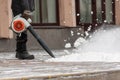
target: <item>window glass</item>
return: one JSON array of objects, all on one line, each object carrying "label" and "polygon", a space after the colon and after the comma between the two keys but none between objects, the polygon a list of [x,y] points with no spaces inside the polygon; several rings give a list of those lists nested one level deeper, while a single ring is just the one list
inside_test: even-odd
[{"label": "window glass", "polygon": [[56,23],[56,0],[42,0],[42,5],[41,3],[42,7],[42,23]]},{"label": "window glass", "polygon": [[96,18],[97,23],[102,23],[102,5],[101,0],[96,0],[97,12],[97,20]]},{"label": "window glass", "polygon": [[92,14],[93,14],[91,6],[91,0],[82,0],[78,1],[80,2],[80,23],[92,23]]},{"label": "window glass", "polygon": [[113,15],[112,6],[112,2],[113,4],[112,0],[106,0],[106,21],[109,23],[113,22]]},{"label": "window glass", "polygon": [[40,1],[39,3],[40,0],[34,0],[35,2],[35,9],[33,17],[33,23],[40,23],[40,3],[39,5]]},{"label": "window glass", "polygon": [[57,16],[56,12],[57,14],[56,7],[56,0],[35,0],[35,9],[33,19],[33,23],[37,23],[41,24],[48,23],[57,23],[56,14]]}]

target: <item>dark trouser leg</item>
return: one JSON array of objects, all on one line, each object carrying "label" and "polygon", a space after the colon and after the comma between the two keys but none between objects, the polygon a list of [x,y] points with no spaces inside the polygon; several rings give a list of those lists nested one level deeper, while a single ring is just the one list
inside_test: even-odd
[{"label": "dark trouser leg", "polygon": [[16,51],[19,52],[27,51],[26,45],[27,41],[27,32],[23,32],[23,33],[20,34],[22,35],[17,35],[16,44]]},{"label": "dark trouser leg", "polygon": [[16,43],[17,41],[16,46],[16,58],[21,59],[34,59],[34,56],[29,54],[27,51],[26,45],[27,41],[27,32],[23,32],[23,33],[20,34],[22,35],[17,35]]}]

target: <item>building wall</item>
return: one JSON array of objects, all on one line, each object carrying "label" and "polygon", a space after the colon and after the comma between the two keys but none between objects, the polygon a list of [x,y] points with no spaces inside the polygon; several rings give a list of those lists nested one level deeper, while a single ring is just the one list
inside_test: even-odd
[{"label": "building wall", "polygon": [[[71,44],[71,47],[70,48],[74,47],[74,42],[82,35],[76,34],[79,33],[83,34],[82,33],[81,29],[75,28],[67,28],[65,29],[35,29],[36,33],[40,36],[42,40],[44,40],[46,44],[47,44],[50,49],[65,49],[65,45],[69,43]],[[0,45],[3,45],[1,46],[0,47],[0,52],[3,51],[15,51],[16,47],[15,48],[16,43],[15,38],[16,35],[15,34],[13,39],[0,39]],[[41,47],[32,35],[28,32],[28,42],[27,44],[28,50],[39,50],[43,49]],[[72,33],[73,35],[70,34]]]},{"label": "building wall", "polygon": [[120,25],[120,0],[115,0],[115,13],[116,17],[115,15],[116,24],[119,25]]},{"label": "building wall", "polygon": [[[63,49],[65,48],[65,44],[67,43],[71,43],[71,46],[73,46],[75,41],[80,35],[77,35],[77,32],[81,33],[82,32],[80,28],[79,30],[76,28],[64,28],[66,29],[62,28],[64,29],[35,29],[35,30],[41,37],[51,49]],[[11,36],[12,38],[13,33],[10,32],[8,28],[11,20],[12,18],[11,14],[12,15],[10,7],[11,0],[0,0],[0,1],[2,4],[1,6],[0,4],[0,9],[1,7],[2,11],[0,14],[1,15],[0,18],[1,22],[0,20],[0,45],[4,45],[2,46],[0,46],[0,51],[15,51],[16,42],[15,39],[15,35],[16,37],[15,33],[12,39]],[[75,8],[74,10],[75,6],[75,4],[74,0],[59,0],[59,8],[60,12],[59,10],[60,17],[59,15],[60,19],[60,26],[63,27],[65,26],[70,27],[76,27]],[[28,41],[27,46],[28,44],[28,50],[41,49],[42,49],[41,47],[29,32],[28,33]],[[73,33],[74,31],[74,35],[71,36],[71,32]],[[4,19],[5,19],[5,21],[1,21]],[[11,38],[11,39],[7,39],[7,38]]]},{"label": "building wall", "polygon": [[11,7],[11,0],[0,0],[0,11],[1,9],[0,14],[0,38],[12,38],[13,36],[12,32],[9,30],[9,26],[11,25],[9,25],[12,18],[12,15],[10,7],[11,9],[10,5]]},{"label": "building wall", "polygon": [[[75,14],[76,16],[75,9],[75,0],[59,0],[59,6],[60,14],[59,12],[60,16],[59,15],[60,19],[60,27],[64,27],[67,26],[68,28],[58,29],[37,29],[35,30],[47,44],[51,49],[64,49],[66,43],[70,43],[72,47],[73,45],[74,47],[74,42],[81,36],[76,33],[80,33],[83,34],[83,30],[82,30],[78,28],[70,28],[68,27],[76,27],[76,19]],[[0,47],[0,51],[14,51],[15,49],[16,42],[15,39],[15,33],[13,36],[13,33],[9,30],[8,26],[9,27],[10,22],[12,18],[12,15],[10,7],[11,1],[12,0],[0,0],[1,5],[0,6],[1,13],[0,14],[0,45],[3,45],[1,46]],[[40,46],[30,33],[28,32],[28,48],[29,50],[42,49]],[[115,8],[116,12],[116,24],[120,25],[120,0],[116,0],[116,4]],[[71,35],[71,33],[73,34],[75,35]]]},{"label": "building wall", "polygon": [[63,26],[72,27],[76,27],[76,19],[75,15],[76,17],[75,4],[75,0],[59,0],[59,8],[60,12],[59,10],[60,14],[60,25]]},{"label": "building wall", "polygon": [[[75,9],[75,1],[73,0],[59,0],[59,10],[60,14],[59,12],[60,16],[59,15],[60,22],[60,26],[75,27],[76,27],[76,19],[75,14],[76,16]],[[1,13],[0,14],[0,38],[12,38],[13,37],[13,33],[12,33],[10,29],[9,31],[10,22],[12,19],[11,4],[11,0],[0,0],[1,5],[0,6]]]}]

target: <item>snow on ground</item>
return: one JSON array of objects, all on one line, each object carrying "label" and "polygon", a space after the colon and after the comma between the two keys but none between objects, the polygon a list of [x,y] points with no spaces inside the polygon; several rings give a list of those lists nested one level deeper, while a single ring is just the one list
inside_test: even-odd
[{"label": "snow on ground", "polygon": [[[86,41],[83,39],[84,40],[82,46],[81,43],[81,38],[76,41],[75,45],[78,45],[76,46],[78,47],[69,53],[73,53],[72,54],[60,57],[53,59],[46,60],[46,61],[57,62],[74,62],[93,61],[97,62],[95,61],[99,62],[97,61],[102,62],[120,62],[120,28],[116,28],[116,26],[112,26],[115,28],[105,28],[103,27],[95,32],[92,36],[91,39],[90,39]],[[79,45],[81,46],[78,46]]]},{"label": "snow on ground", "polygon": [[93,52],[90,52],[86,53],[79,53],[81,54],[77,53],[65,56],[61,56],[63,57],[53,59],[53,58],[46,61],[50,62],[48,61],[53,62],[93,62],[91,61],[98,62],[120,62],[120,54],[118,53],[112,54],[114,53],[109,53],[105,54],[107,53]]}]

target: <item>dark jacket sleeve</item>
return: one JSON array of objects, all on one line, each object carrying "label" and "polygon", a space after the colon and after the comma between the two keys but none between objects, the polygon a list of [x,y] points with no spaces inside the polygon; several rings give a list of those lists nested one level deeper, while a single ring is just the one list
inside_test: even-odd
[{"label": "dark jacket sleeve", "polygon": [[29,5],[29,4],[28,0],[21,0],[21,3],[23,10],[30,10]]},{"label": "dark jacket sleeve", "polygon": [[34,0],[21,0],[21,4],[23,8],[23,10],[25,10],[34,11],[35,7]]},{"label": "dark jacket sleeve", "polygon": [[14,15],[15,16],[21,13],[23,13],[22,5],[21,4],[21,0],[12,0],[11,8]]},{"label": "dark jacket sleeve", "polygon": [[24,12],[24,10],[34,11],[35,9],[35,7],[34,0],[12,0],[12,4],[11,7],[14,15],[16,15]]}]

